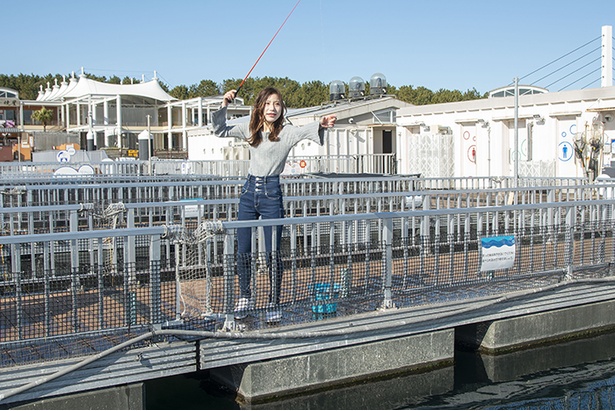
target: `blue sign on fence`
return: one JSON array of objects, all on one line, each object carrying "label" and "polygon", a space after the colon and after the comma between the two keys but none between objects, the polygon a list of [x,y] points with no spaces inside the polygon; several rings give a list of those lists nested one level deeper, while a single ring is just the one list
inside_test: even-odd
[{"label": "blue sign on fence", "polygon": [[505,269],[513,266],[515,257],[515,236],[495,236],[495,237],[481,238],[482,251],[481,256],[481,271],[492,271],[498,269]]}]

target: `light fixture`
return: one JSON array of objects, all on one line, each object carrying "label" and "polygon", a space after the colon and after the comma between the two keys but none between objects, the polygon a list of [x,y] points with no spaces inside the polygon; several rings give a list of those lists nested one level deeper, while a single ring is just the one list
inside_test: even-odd
[{"label": "light fixture", "polygon": [[405,127],[407,128],[412,131],[413,129],[415,132],[417,127],[422,128],[429,128],[425,123],[421,121],[422,122],[417,122],[409,124]]},{"label": "light fixture", "polygon": [[533,118],[536,122],[537,123],[544,123],[545,119],[541,115],[537,114],[535,114],[534,113]]}]

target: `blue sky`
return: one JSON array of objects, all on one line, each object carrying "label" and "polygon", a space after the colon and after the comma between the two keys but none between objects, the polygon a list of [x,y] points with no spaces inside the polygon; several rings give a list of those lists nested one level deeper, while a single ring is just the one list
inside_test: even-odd
[{"label": "blue sky", "polygon": [[[602,25],[615,25],[615,0],[558,1],[524,0],[511,1],[405,0],[302,0],[252,73],[252,77],[285,77],[302,82],[319,80],[327,84],[334,80],[348,81],[355,75],[367,81],[375,73],[383,73],[389,84],[423,86],[435,91],[441,88],[464,90],[475,88],[481,93],[511,83],[514,77],[521,77],[601,35]],[[50,1],[46,0],[6,1],[2,1],[4,44],[0,68],[1,74],[67,74],[81,69],[94,74],[152,78],[155,69],[161,80],[171,87],[197,83],[204,78],[219,83],[226,79],[244,77],[298,0],[160,0]]]}]

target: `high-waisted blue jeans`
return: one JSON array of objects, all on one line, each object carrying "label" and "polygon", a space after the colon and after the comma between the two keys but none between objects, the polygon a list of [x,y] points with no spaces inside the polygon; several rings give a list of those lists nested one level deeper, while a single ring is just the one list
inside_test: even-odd
[{"label": "high-waisted blue jeans", "polygon": [[[279,176],[258,177],[249,175],[242,189],[239,206],[238,220],[272,219],[284,217],[283,200]],[[264,227],[264,237],[266,253],[266,259],[270,282],[269,302],[279,305],[283,266],[280,251],[282,232],[282,226],[275,226],[276,253],[272,253],[272,226]],[[251,299],[252,259],[252,228],[238,228],[237,233],[238,250],[237,259],[237,271],[239,279],[240,297]],[[272,263],[272,257],[276,262],[275,267]]]}]

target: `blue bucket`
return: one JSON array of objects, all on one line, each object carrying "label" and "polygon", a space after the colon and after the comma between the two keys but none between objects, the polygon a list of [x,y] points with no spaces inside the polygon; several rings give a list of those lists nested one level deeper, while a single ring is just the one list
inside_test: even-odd
[{"label": "blue bucket", "polygon": [[330,283],[316,283],[310,287],[313,292],[313,299],[316,303],[312,305],[312,312],[319,314],[328,314],[335,313],[337,309],[337,303],[324,303],[324,301],[339,298],[340,284],[334,283],[332,288]]}]

